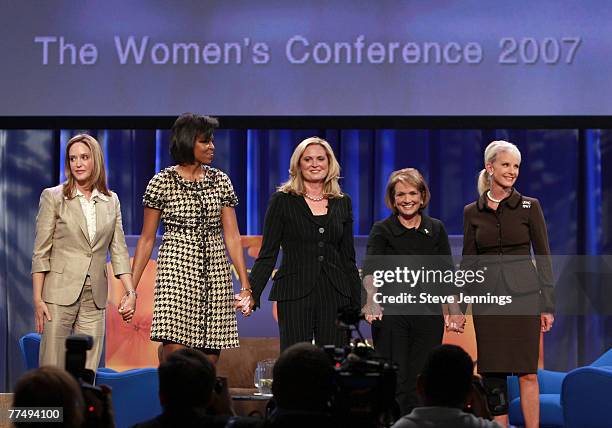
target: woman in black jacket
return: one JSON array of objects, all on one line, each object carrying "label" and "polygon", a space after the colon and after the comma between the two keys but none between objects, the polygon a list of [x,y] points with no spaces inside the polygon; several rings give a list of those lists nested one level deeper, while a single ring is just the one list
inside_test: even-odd
[{"label": "woman in black jacket", "polygon": [[281,351],[295,343],[314,339],[317,345],[344,345],[346,335],[336,328],[337,309],[349,305],[358,307],[360,302],[360,277],[356,266],[353,239],[353,222],[351,201],[348,195],[341,192],[338,182],[340,167],[329,144],[321,138],[311,137],[301,142],[294,151],[290,161],[290,177],[271,197],[265,217],[262,246],[249,278],[255,301],[259,304],[260,297],[276,264],[279,248],[283,249],[282,263],[274,277],[274,283],[269,299],[277,302]]},{"label": "woman in black jacket", "polygon": [[[389,217],[374,224],[368,238],[366,262],[364,268],[364,284],[368,294],[367,303],[364,309],[366,320],[372,324],[372,335],[377,353],[398,365],[396,397],[402,415],[408,414],[418,403],[416,391],[416,381],[430,351],[441,343],[444,331],[444,321],[440,305],[408,304],[387,304],[385,316],[374,294],[397,295],[399,291],[408,291],[417,297],[421,292],[454,295],[453,284],[440,290],[436,288],[444,285],[438,284],[425,288],[424,284],[415,288],[393,285],[383,289],[376,289],[372,276],[373,266],[394,270],[401,263],[408,268],[453,271],[448,234],[442,222],[423,213],[430,199],[428,186],[419,171],[413,168],[406,168],[394,172],[390,175],[385,193],[386,206],[394,212]],[[448,330],[462,332],[465,321],[458,304],[449,305],[452,314],[446,320]],[[400,258],[392,256],[408,256]]]}]

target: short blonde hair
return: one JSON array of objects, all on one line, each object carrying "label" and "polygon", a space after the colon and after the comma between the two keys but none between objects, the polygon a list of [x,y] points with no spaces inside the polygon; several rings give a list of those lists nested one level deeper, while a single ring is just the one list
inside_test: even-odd
[{"label": "short blonde hair", "polygon": [[76,181],[71,172],[69,151],[72,146],[77,143],[83,143],[90,149],[93,161],[93,169],[89,184],[91,190],[96,189],[107,196],[110,196],[110,192],[107,186],[106,179],[106,173],[104,159],[100,145],[96,139],[90,135],[86,134],[78,134],[70,139],[67,144],[65,152],[64,173],[67,179],[63,187],[63,192],[64,196],[70,199],[75,197]]},{"label": "short blonde hair", "polygon": [[430,192],[426,182],[421,173],[415,168],[404,168],[391,173],[388,180],[385,193],[385,203],[388,208],[392,210],[396,216],[399,212],[395,204],[395,187],[398,182],[400,182],[412,185],[420,192],[423,201],[419,210],[420,211],[426,208],[431,198]]},{"label": "short blonde hair", "polygon": [[331,147],[327,141],[318,137],[309,137],[301,142],[295,149],[290,160],[289,179],[278,187],[278,191],[299,195],[304,195],[304,183],[300,166],[300,161],[303,154],[310,145],[319,145],[325,150],[328,160],[328,173],[325,179],[323,189],[323,195],[328,198],[340,198],[344,196],[338,183],[340,172],[340,167]]},{"label": "short blonde hair", "polygon": [[[484,154],[484,164],[490,163],[494,163],[498,154],[504,152],[509,152],[517,157],[520,165],[521,159],[521,154],[517,146],[509,142],[502,140],[497,140],[491,142],[486,148]],[[479,195],[481,195],[488,190],[490,190],[491,182],[491,177],[484,167],[480,173],[478,178],[477,185]]]}]

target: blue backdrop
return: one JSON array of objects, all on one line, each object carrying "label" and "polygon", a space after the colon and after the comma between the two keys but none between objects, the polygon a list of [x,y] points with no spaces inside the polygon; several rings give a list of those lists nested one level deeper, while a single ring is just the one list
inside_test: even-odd
[{"label": "blue backdrop", "polygon": [[[462,234],[462,207],[476,198],[476,176],[482,167],[483,148],[493,139],[506,139],[517,144],[524,156],[517,187],[521,193],[541,199],[549,230],[553,254],[610,254],[612,249],[609,216],[602,216],[609,208],[612,201],[612,131],[596,129],[280,129],[221,129],[216,134],[216,153],[213,165],[227,172],[232,180],[240,201],[237,212],[241,234],[260,235],[268,198],[278,185],[287,178],[288,162],[295,145],[304,138],[315,135],[325,137],[333,147],[342,167],[342,187],[353,199],[356,235],[367,235],[373,222],[388,215],[383,199],[386,181],[390,171],[409,166],[418,168],[426,176],[432,192],[429,214],[444,221],[450,234]],[[33,329],[30,270],[35,221],[40,191],[63,180],[63,148],[69,137],[79,132],[86,131],[97,137],[104,147],[110,186],[121,198],[125,234],[139,234],[142,224],[141,198],[148,181],[160,169],[172,163],[168,150],[168,130],[55,130],[0,130],[0,361],[0,389],[9,390],[23,370],[17,346],[18,337]],[[589,362],[612,344],[612,318],[595,315],[585,317],[560,317],[551,333],[546,335],[546,367],[553,369],[567,369]]]}]

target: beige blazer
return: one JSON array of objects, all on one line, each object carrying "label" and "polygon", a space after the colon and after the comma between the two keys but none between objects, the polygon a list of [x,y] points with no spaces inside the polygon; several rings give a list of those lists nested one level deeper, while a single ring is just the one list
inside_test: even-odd
[{"label": "beige blazer", "polygon": [[96,235],[90,243],[85,218],[78,198],[67,199],[63,195],[61,185],[43,190],[41,195],[36,225],[36,233],[32,261],[32,272],[46,272],[42,297],[45,302],[66,305],[73,304],[78,299],[87,275],[90,275],[94,302],[99,309],[106,306],[108,292],[106,263],[108,252],[115,276],[131,272],[129,257],[122,226],[122,220],[119,200],[115,193],[106,198],[96,197]]}]

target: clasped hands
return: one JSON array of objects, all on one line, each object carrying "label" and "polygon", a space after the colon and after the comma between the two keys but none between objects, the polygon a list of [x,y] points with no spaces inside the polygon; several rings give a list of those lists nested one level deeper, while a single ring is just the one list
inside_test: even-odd
[{"label": "clasped hands", "polygon": [[382,320],[383,314],[383,310],[381,306],[377,303],[372,300],[368,300],[368,303],[363,307],[361,312],[365,316],[365,320],[370,324],[375,320]]},{"label": "clasped hands", "polygon": [[465,316],[462,312],[459,304],[455,303],[448,303],[448,313],[445,314],[444,319],[446,331],[451,332],[456,332],[457,334],[464,333],[465,326],[467,321]]},{"label": "clasped hands", "polygon": [[466,325],[466,319],[464,315],[460,313],[456,314],[447,314],[444,316],[445,326],[446,330],[450,332],[463,333]]},{"label": "clasped hands", "polygon": [[125,294],[121,299],[118,311],[121,316],[125,322],[130,323],[134,315],[136,307],[136,295],[132,293],[130,294]]},{"label": "clasped hands", "polygon": [[252,296],[250,289],[245,289],[234,295],[234,310],[240,310],[243,316],[247,317],[251,315],[253,307],[255,306],[255,302]]}]

